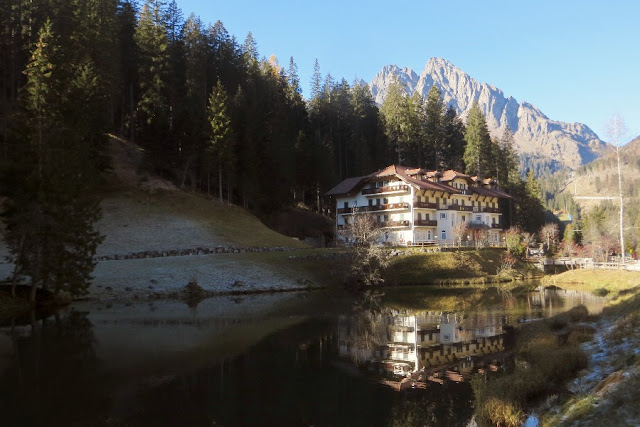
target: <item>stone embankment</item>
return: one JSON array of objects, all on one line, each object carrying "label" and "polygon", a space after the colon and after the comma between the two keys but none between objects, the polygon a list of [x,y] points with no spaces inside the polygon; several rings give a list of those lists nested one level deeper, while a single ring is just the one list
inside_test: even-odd
[{"label": "stone embankment", "polygon": [[97,261],[126,260],[151,258],[170,257],[213,254],[230,253],[249,253],[272,252],[279,252],[295,250],[294,248],[276,247],[252,247],[248,248],[228,247],[212,247],[208,248],[198,247],[198,248],[163,250],[144,251],[121,254],[98,256],[94,258]]}]

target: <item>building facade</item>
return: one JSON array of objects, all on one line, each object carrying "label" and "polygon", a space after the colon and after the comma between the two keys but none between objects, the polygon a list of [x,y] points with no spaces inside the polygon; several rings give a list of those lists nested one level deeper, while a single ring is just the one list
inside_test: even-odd
[{"label": "building facade", "polygon": [[463,222],[468,225],[463,240],[472,241],[481,239],[488,245],[502,245],[503,222],[499,204],[500,199],[512,199],[490,179],[479,179],[451,170],[442,173],[415,168],[392,165],[369,175],[346,179],[325,194],[333,198],[336,204],[336,238],[347,245],[353,241],[348,224],[358,215],[369,215],[383,231],[379,242],[397,245],[416,244],[434,244],[457,245],[456,224]]}]

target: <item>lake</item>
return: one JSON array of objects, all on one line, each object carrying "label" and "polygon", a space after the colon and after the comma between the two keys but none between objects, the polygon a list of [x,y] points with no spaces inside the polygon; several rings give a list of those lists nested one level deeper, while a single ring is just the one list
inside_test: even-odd
[{"label": "lake", "polygon": [[592,295],[560,290],[542,290],[509,293],[496,290],[408,287],[361,295],[335,291],[212,298],[191,307],[182,301],[152,301],[122,304],[79,302],[47,318],[24,324],[5,325],[0,328],[0,426],[91,426],[372,425],[467,425],[473,415],[473,394],[468,380],[479,373],[502,369],[520,324],[584,305],[595,315],[603,309],[605,300]]}]

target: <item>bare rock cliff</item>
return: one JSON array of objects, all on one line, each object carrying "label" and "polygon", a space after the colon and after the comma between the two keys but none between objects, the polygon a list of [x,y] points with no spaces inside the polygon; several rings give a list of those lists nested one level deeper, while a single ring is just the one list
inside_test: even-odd
[{"label": "bare rock cliff", "polygon": [[589,127],[580,123],[567,123],[551,120],[536,107],[526,102],[519,103],[512,96],[507,96],[499,89],[491,85],[477,81],[445,59],[431,57],[419,77],[413,70],[392,65],[385,66],[370,82],[371,91],[377,103],[382,104],[390,86],[396,79],[403,84],[408,94],[420,93],[425,99],[430,88],[435,85],[442,91],[444,104],[453,106],[465,120],[474,101],[478,101],[480,107],[485,115],[490,133],[495,138],[499,138],[507,125],[514,134],[517,150],[524,155],[545,159],[552,163],[559,163],[572,169],[589,162],[600,156],[606,145]]}]

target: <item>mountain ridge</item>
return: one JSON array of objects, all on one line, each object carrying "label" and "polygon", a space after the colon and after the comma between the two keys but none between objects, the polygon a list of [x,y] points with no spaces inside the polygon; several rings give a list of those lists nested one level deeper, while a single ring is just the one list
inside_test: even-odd
[{"label": "mountain ridge", "polygon": [[400,68],[396,65],[386,65],[369,83],[372,94],[377,104],[381,105],[384,101],[389,87],[396,79],[403,84],[406,92],[410,95],[417,91],[425,99],[430,88],[435,84],[441,91],[444,104],[454,107],[458,113],[465,120],[474,101],[478,101],[479,106],[486,118],[490,133],[493,138],[500,138],[507,125],[513,131],[516,150],[527,157],[538,158],[550,164],[553,170],[563,166],[571,169],[575,169],[600,157],[608,146],[587,126],[579,122],[568,123],[552,120],[537,107],[526,101],[518,102],[513,96],[509,96],[496,86],[476,80],[446,59],[433,57],[429,59],[420,75],[407,67]]}]

